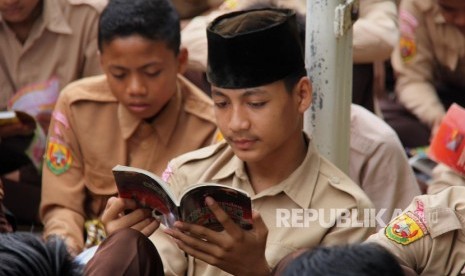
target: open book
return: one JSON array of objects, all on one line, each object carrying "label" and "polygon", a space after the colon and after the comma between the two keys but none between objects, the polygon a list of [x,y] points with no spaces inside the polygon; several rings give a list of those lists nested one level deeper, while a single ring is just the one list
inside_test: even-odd
[{"label": "open book", "polygon": [[20,123],[26,124],[30,124],[35,125],[35,121],[33,117],[27,113],[22,111],[16,111],[10,110],[8,111],[0,111],[0,126],[4,125]]},{"label": "open book", "polygon": [[252,229],[252,215],[251,200],[248,194],[244,191],[228,186],[212,183],[202,183],[188,187],[178,198],[171,192],[169,185],[156,175],[143,169],[119,165],[113,168],[113,173],[119,193],[120,197],[134,199],[141,207],[153,209],[152,215],[159,219],[165,226],[172,227],[174,222],[178,220],[189,223],[201,225],[217,231],[223,230],[223,226],[219,223],[214,215],[205,203],[205,197],[210,196],[217,202],[230,217],[234,221],[244,229]]}]

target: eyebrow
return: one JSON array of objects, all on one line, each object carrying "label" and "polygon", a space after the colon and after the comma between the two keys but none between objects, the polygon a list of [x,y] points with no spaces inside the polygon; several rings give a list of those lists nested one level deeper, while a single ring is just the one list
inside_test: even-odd
[{"label": "eyebrow", "polygon": [[[156,62],[152,62],[144,65],[140,67],[137,68],[139,69],[144,69],[151,66],[157,66],[161,64],[162,63],[158,62],[154,61]],[[128,68],[126,67],[114,64],[110,64],[109,67],[116,69],[119,69],[124,70]]]},{"label": "eyebrow", "polygon": [[[264,95],[268,92],[267,91],[260,88],[247,88],[243,94],[242,93],[241,98],[247,97],[255,95]],[[214,96],[218,96],[227,97],[224,93],[214,88],[213,88],[211,93],[213,97]]]}]

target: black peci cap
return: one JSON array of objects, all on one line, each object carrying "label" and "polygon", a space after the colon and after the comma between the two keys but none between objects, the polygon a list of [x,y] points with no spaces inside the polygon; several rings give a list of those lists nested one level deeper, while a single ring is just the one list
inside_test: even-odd
[{"label": "black peci cap", "polygon": [[286,9],[260,9],[256,10],[240,11],[226,14],[215,19],[207,28],[208,50],[208,56],[207,77],[212,85],[223,88],[244,88],[260,86],[280,80],[293,73],[305,72],[305,68],[303,51],[299,37],[295,11]]}]

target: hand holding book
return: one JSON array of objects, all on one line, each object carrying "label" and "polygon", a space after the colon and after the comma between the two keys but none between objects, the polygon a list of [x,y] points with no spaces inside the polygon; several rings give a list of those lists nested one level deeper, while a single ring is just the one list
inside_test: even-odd
[{"label": "hand holding book", "polygon": [[205,203],[205,197],[210,196],[219,204],[232,220],[244,229],[252,229],[252,217],[251,200],[247,193],[238,189],[227,186],[214,183],[203,183],[191,186],[177,197],[172,193],[169,185],[156,175],[144,170],[132,167],[118,165],[113,168],[113,172],[120,197],[125,198],[132,198],[142,207],[153,209],[153,215],[159,219],[164,225],[171,228],[176,220],[183,221],[189,223],[202,225],[209,228],[220,232],[224,228]]}]

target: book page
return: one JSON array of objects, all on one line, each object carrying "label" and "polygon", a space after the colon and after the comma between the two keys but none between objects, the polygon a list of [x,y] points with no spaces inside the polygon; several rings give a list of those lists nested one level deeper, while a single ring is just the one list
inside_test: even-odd
[{"label": "book page", "polygon": [[194,224],[198,224],[216,231],[222,231],[223,227],[218,221],[207,205],[205,203],[205,198],[208,196],[212,197],[222,208],[229,216],[236,223],[242,228],[247,230],[252,228],[252,215],[251,200],[249,196],[246,192],[223,185],[211,183],[206,183],[193,186],[184,192],[181,199],[180,208],[180,215],[183,221]]},{"label": "book page", "polygon": [[158,219],[168,227],[172,227],[172,224],[179,218],[178,208],[168,187],[159,177],[147,171],[140,169],[119,165],[113,168],[113,172],[120,197],[133,199],[143,208],[149,208],[153,210],[152,215]]}]

